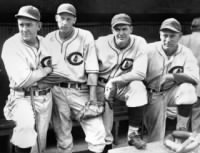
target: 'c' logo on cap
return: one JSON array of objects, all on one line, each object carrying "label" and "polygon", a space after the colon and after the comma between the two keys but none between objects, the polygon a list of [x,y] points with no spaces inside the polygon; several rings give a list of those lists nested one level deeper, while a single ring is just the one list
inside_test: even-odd
[{"label": "'c' logo on cap", "polygon": [[79,52],[74,52],[70,54],[69,55],[67,58],[68,62],[73,65],[79,65],[83,63],[83,57],[81,53]]}]

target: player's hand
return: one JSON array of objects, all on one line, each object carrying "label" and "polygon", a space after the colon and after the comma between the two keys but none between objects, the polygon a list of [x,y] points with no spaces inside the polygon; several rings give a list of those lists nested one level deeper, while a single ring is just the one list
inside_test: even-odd
[{"label": "player's hand", "polygon": [[110,79],[105,86],[105,89],[112,89],[114,85],[114,83],[113,79]]},{"label": "player's hand", "polygon": [[46,76],[53,71],[52,67],[43,67],[42,70],[45,75]]},{"label": "player's hand", "polygon": [[171,87],[175,84],[175,82],[173,74],[167,74],[163,76],[162,76],[160,80],[160,88],[163,89],[167,89]]},{"label": "player's hand", "polygon": [[113,100],[115,96],[117,88],[116,90],[116,83],[112,80],[114,79],[112,79],[108,81],[105,87],[105,91],[104,94],[105,100],[109,101],[113,101]]}]

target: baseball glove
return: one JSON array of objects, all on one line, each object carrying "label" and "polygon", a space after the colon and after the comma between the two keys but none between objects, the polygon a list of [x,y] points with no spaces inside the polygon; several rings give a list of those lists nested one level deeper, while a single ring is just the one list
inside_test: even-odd
[{"label": "baseball glove", "polygon": [[164,143],[164,144],[168,149],[174,153],[199,153],[200,138],[200,134],[188,132],[186,131],[173,131],[172,134],[168,135],[165,140]]},{"label": "baseball glove", "polygon": [[94,118],[103,114],[104,110],[104,103],[102,102],[97,101],[99,102],[90,101],[89,100],[86,104],[81,110],[78,114],[77,117],[77,119],[81,121],[82,120],[84,120]]}]

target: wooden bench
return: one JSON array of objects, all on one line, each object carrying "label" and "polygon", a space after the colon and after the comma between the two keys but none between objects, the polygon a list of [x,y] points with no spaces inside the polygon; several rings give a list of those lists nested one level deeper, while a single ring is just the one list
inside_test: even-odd
[{"label": "wooden bench", "polygon": [[[12,135],[13,129],[15,126],[15,125],[14,121],[9,120],[11,121],[9,121],[4,119],[0,119],[0,136],[7,136],[9,137],[9,141],[10,141],[10,139]],[[9,143],[8,141],[6,145],[8,146],[5,146],[7,150],[7,153],[12,153],[12,144],[10,142]]]}]

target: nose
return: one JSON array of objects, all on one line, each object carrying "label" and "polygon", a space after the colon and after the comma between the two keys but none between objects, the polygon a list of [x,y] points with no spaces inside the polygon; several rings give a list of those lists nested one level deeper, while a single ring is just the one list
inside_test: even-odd
[{"label": "nose", "polygon": [[25,31],[27,31],[27,26],[22,26],[22,30]]},{"label": "nose", "polygon": [[63,20],[62,22],[64,25],[68,23],[68,21],[67,20]]},{"label": "nose", "polygon": [[165,40],[165,42],[168,42],[172,39],[170,37],[166,37]]}]

